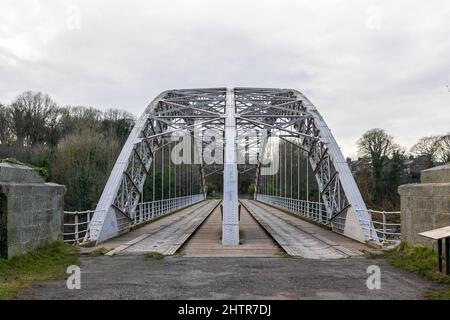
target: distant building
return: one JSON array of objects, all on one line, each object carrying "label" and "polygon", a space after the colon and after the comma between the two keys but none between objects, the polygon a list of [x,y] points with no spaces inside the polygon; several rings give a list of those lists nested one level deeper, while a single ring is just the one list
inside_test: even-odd
[{"label": "distant building", "polygon": [[367,171],[371,172],[372,170],[372,166],[371,159],[368,157],[361,157],[353,161],[349,158],[347,158],[347,164],[348,162],[350,168],[353,175],[357,174],[358,172]]},{"label": "distant building", "polygon": [[429,168],[433,167],[433,164],[429,156],[425,155],[421,155],[417,157],[410,156],[410,158],[405,160],[404,164],[405,166],[404,171],[405,175],[407,175],[413,178],[420,178],[421,171]]},{"label": "distant building", "polygon": [[[426,155],[421,155],[417,157],[411,156],[404,161],[404,176],[412,178],[420,178],[421,171],[432,167],[433,165],[428,156]],[[347,163],[348,163],[352,173],[354,176],[358,173],[363,172],[372,172],[372,165],[370,157],[359,157],[358,159],[353,161],[349,158],[347,158]]]}]

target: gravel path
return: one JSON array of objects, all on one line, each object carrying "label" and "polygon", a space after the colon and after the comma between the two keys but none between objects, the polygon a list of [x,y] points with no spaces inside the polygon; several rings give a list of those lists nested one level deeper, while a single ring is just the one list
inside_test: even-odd
[{"label": "gravel path", "polygon": [[[384,259],[370,259],[362,257],[334,260],[319,260],[277,257],[263,258],[211,257],[188,257],[170,256],[160,260],[149,259],[142,256],[116,256],[112,257],[81,257],[81,290],[67,290],[65,280],[42,283],[22,293],[22,299],[421,299],[426,291],[443,288],[438,285],[424,280],[413,274],[392,267]],[[378,265],[381,269],[381,290],[368,290],[366,284],[367,275],[366,270],[369,265]]]}]

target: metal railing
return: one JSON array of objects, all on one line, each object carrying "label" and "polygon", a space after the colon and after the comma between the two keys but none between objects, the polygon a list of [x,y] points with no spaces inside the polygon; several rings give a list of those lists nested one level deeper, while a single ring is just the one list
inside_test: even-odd
[{"label": "metal railing", "polygon": [[325,224],[328,224],[326,211],[325,207],[322,203],[303,200],[269,195],[263,194],[257,194],[256,200],[265,203],[278,207],[282,209],[286,209],[291,212],[295,214],[314,221]]},{"label": "metal railing", "polygon": [[[341,217],[336,217],[330,224],[325,207],[322,203],[281,197],[263,194],[257,194],[256,200],[291,212],[302,217],[331,227],[336,231],[340,233],[344,233],[345,222],[345,218]],[[396,211],[395,212],[368,210],[371,217],[371,221],[362,221],[362,227],[368,231],[373,230],[371,226],[374,227],[380,242],[386,246],[394,246],[400,243],[400,212]]]},{"label": "metal railing", "polygon": [[400,243],[401,232],[400,215],[400,211],[386,211],[368,210],[371,217],[372,222],[377,233],[379,239],[383,245],[388,246],[394,246]]},{"label": "metal railing", "polygon": [[85,236],[89,226],[91,220],[95,210],[87,210],[85,211],[64,211],[64,232],[63,234],[64,238],[64,242],[73,243],[77,243],[82,242]]},{"label": "metal railing", "polygon": [[159,200],[148,202],[140,203],[136,209],[132,224],[137,224],[148,221],[188,206],[198,202],[204,200],[204,194],[196,194],[198,195],[193,195],[181,197]]},{"label": "metal railing", "polygon": [[[140,224],[165,215],[204,200],[204,194],[198,194],[196,195],[192,195],[174,198],[153,201],[140,203],[137,207],[132,219],[132,225]],[[89,227],[89,224],[95,211],[93,210],[88,210],[86,211],[77,211],[73,212],[67,211],[64,212],[64,242],[73,243],[78,243],[83,242]]]}]

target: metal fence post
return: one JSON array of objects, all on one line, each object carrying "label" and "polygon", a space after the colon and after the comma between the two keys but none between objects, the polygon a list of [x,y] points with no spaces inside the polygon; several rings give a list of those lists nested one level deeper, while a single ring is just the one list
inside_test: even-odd
[{"label": "metal fence post", "polygon": [[89,228],[90,223],[91,219],[91,214],[93,214],[93,211],[88,211],[87,214],[87,222],[85,231],[85,235],[86,235]]},{"label": "metal fence post", "polygon": [[79,231],[78,224],[78,212],[76,212],[74,216],[75,232],[75,242],[77,243],[79,242],[78,235],[78,229]]}]

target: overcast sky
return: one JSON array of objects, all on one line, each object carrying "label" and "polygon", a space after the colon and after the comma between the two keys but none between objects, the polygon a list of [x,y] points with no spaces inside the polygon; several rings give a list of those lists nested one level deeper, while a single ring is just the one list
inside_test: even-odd
[{"label": "overcast sky", "polygon": [[419,137],[450,132],[450,94],[446,86],[450,81],[450,1],[363,1],[359,0],[301,1],[169,1],[66,1],[0,0],[0,102],[7,103],[26,89],[49,93],[59,105],[88,105],[104,109],[112,107],[125,109],[138,116],[159,92],[171,88],[230,86],[250,86],[295,88],[301,91],[316,105],[331,129],[346,156],[356,156],[356,140],[369,128],[381,127],[393,135],[398,143],[407,148],[411,147]]}]

